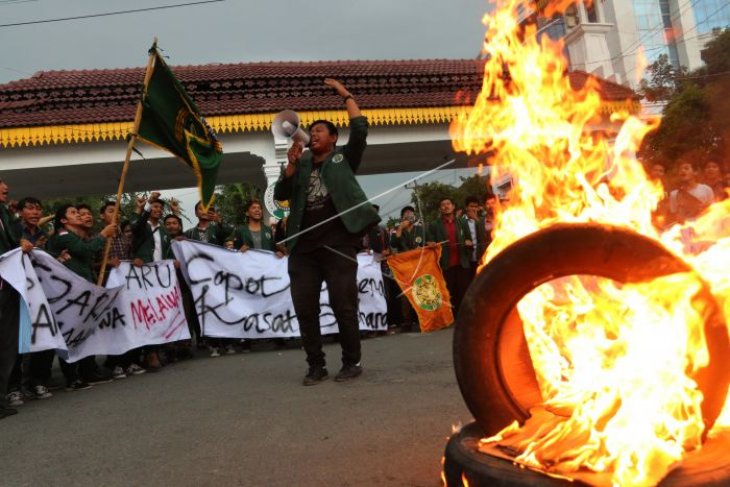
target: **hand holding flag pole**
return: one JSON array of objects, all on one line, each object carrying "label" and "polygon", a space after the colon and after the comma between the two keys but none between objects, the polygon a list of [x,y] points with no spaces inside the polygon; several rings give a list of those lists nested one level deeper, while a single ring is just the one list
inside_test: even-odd
[{"label": "hand holding flag pole", "polygon": [[[126,153],[118,186],[118,190],[116,196],[116,203],[113,215],[113,222],[117,223],[118,221],[122,195],[132,153],[138,137],[138,133],[142,118],[142,114],[143,110],[142,103],[150,78],[153,72],[157,49],[157,38],[155,37],[151,48],[149,52],[148,62],[146,68],[142,96],[138,102],[133,125],[129,138]],[[103,258],[97,281],[97,285],[102,286],[106,269],[109,259],[109,255],[113,236],[106,240]]]},{"label": "hand holding flag pole", "polygon": [[[138,105],[120,181],[115,212],[115,221],[118,214],[122,192],[130,157],[137,140],[153,145],[172,154],[194,170],[201,195],[201,210],[206,211],[213,202],[218,169],[222,159],[222,146],[215,133],[203,117],[192,99],[167,65],[157,49],[156,37],[150,52],[141,98]],[[102,283],[110,246],[109,240],[98,282]]]}]

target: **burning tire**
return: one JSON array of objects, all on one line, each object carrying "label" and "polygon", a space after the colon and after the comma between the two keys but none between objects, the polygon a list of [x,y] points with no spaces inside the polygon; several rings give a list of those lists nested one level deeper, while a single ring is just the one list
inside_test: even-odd
[{"label": "burning tire", "polygon": [[[528,418],[528,408],[542,402],[516,306],[523,296],[542,284],[556,278],[572,275],[590,275],[608,278],[621,283],[645,282],[661,276],[692,270],[689,266],[655,241],[625,229],[594,224],[560,224],[529,235],[502,251],[479,273],[467,292],[458,315],[453,348],[456,377],[467,406],[485,435],[493,435],[516,419],[521,422]],[[693,376],[704,396],[702,408],[707,431],[713,425],[724,404],[730,372],[730,346],[725,321],[705,283],[697,299],[707,305],[705,332],[711,362]]]},{"label": "burning tire", "polygon": [[[465,478],[469,487],[520,487],[574,487],[585,484],[550,477],[516,465],[508,461],[480,453],[477,448],[479,440],[485,436],[478,423],[470,423],[450,438],[445,450],[443,476],[447,487],[463,487]],[[677,469],[672,471],[659,483],[659,487],[723,487],[730,484],[730,462],[727,457],[727,452],[730,447],[730,431],[708,440],[700,452],[690,454]]]}]

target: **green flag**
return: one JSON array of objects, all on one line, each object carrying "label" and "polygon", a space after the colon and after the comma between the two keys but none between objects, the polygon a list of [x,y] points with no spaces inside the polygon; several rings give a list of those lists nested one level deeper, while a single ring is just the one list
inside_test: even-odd
[{"label": "green flag", "polygon": [[151,76],[142,96],[142,115],[138,133],[141,140],[170,152],[192,167],[197,177],[197,183],[200,193],[201,204],[204,212],[213,201],[218,169],[222,159],[222,146],[212,129],[201,115],[198,109],[153,45],[154,64]]}]

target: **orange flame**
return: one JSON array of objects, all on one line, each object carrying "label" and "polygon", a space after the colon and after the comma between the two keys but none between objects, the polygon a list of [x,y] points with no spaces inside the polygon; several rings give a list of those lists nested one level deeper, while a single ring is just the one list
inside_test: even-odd
[{"label": "orange flame", "polygon": [[[491,179],[511,178],[515,183],[508,200],[496,207],[494,238],[483,260],[487,263],[504,248],[531,233],[559,222],[598,222],[627,228],[659,241],[689,263],[706,280],[730,323],[730,217],[730,202],[715,205],[688,228],[676,226],[661,235],[652,224],[652,214],[665,194],[660,182],[650,181],[635,154],[644,136],[658,125],[658,120],[643,121],[627,112],[607,115],[606,103],[599,95],[597,80],[589,77],[582,89],[571,88],[562,44],[543,36],[538,44],[535,25],[519,25],[518,0],[505,0],[482,19],[487,28],[483,50],[487,58],[482,89],[471,110],[463,112],[449,129],[455,149],[469,154],[492,153]],[[692,299],[698,291],[697,279],[690,274],[667,276],[649,284],[620,286],[608,280],[587,277],[563,279],[538,287],[518,305],[545,407],[565,417],[550,431],[539,430],[524,446],[518,462],[560,474],[581,469],[610,473],[614,485],[656,484],[687,451],[700,447],[704,428],[701,410],[702,395],[688,374],[708,363],[702,316],[693,308]],[[715,428],[730,425],[728,402]],[[559,1],[548,4],[553,13],[573,2]],[[513,434],[505,429],[497,438]]]}]

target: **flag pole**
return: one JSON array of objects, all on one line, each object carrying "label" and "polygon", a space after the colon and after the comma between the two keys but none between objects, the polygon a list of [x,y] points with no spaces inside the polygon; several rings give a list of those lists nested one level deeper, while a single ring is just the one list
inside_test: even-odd
[{"label": "flag pole", "polygon": [[[116,223],[119,215],[122,195],[132,153],[138,137],[138,133],[141,122],[142,114],[143,110],[142,101],[145,95],[149,81],[151,77],[156,56],[157,44],[157,38],[155,36],[152,47],[149,52],[149,56],[146,68],[142,91],[142,95],[137,105],[134,121],[127,147],[123,166],[120,177],[113,216],[113,222]],[[101,286],[103,283],[105,271],[108,264],[109,255],[113,236],[106,240],[103,258],[96,285]]]}]

